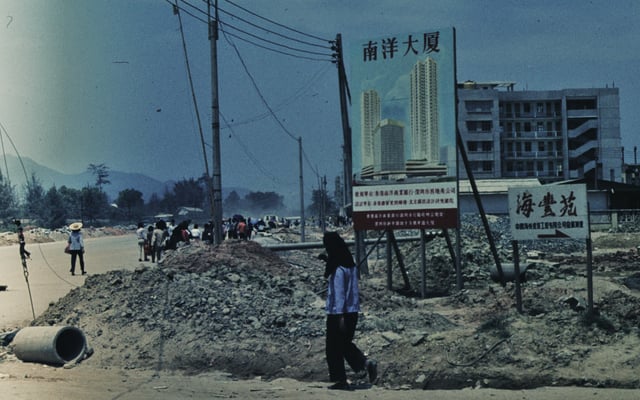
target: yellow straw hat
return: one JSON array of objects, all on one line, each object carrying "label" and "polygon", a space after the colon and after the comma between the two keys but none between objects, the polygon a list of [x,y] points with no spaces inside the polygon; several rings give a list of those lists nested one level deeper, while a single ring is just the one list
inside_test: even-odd
[{"label": "yellow straw hat", "polygon": [[81,222],[76,222],[69,225],[69,229],[73,231],[77,231],[81,229],[83,225]]}]

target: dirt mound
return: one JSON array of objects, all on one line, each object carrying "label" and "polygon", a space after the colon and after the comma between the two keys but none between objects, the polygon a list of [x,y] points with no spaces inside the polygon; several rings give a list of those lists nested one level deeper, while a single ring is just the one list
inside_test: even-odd
[{"label": "dirt mound", "polygon": [[[586,271],[583,258],[562,254],[531,263],[523,290],[524,314],[516,313],[513,284],[504,287],[491,281],[486,265],[492,260],[485,247],[466,253],[464,267],[465,290],[457,291],[452,266],[441,238],[430,243],[427,252],[431,299],[417,299],[415,291],[402,291],[403,277],[394,269],[394,290],[386,290],[386,269],[373,257],[369,265],[370,274],[361,280],[362,312],[355,340],[364,351],[379,360],[379,384],[392,388],[455,388],[470,387],[527,388],[545,385],[584,385],[638,388],[640,293],[624,284],[632,281],[640,259],[634,251],[620,252],[595,257],[595,298],[597,314],[589,316],[585,313]],[[119,271],[88,277],[85,283],[52,306],[34,324],[68,324],[82,328],[95,354],[83,362],[102,367],[166,369],[195,373],[219,369],[243,378],[258,376],[269,378],[287,377],[302,380],[323,380],[327,378],[324,350],[324,266],[316,257],[317,251],[290,251],[276,254],[251,241],[230,240],[214,248],[197,242],[167,253],[160,266],[138,268],[135,272]],[[420,286],[419,246],[410,243],[403,246],[410,284],[414,289]]]}]

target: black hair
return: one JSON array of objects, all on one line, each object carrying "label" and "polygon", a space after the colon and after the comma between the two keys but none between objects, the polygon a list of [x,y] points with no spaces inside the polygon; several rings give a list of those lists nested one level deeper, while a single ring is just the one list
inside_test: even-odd
[{"label": "black hair", "polygon": [[323,239],[323,243],[327,253],[326,265],[324,275],[327,278],[334,273],[338,266],[342,266],[348,268],[355,267],[355,262],[351,253],[347,245],[337,232],[325,232]]}]

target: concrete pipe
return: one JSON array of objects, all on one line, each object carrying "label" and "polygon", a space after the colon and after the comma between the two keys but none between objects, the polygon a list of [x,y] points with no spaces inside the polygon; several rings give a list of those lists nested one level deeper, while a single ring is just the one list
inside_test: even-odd
[{"label": "concrete pipe", "polygon": [[[501,266],[505,282],[511,282],[515,281],[516,276],[515,271],[515,265],[512,263],[501,263]],[[491,279],[495,282],[501,282],[500,277],[497,269],[495,265],[492,265],[490,269],[490,275]],[[530,265],[520,265],[520,282],[526,282],[526,272]]]},{"label": "concrete pipe", "polygon": [[20,360],[28,362],[39,362],[54,365],[63,365],[67,363],[77,362],[84,356],[87,347],[84,333],[79,328],[68,326],[52,326],[48,327],[27,327],[19,330],[15,336],[12,343],[14,353]]}]

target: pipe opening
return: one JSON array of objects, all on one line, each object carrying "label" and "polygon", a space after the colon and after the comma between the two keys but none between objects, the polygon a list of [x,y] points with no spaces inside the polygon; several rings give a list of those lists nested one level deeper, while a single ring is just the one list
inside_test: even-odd
[{"label": "pipe opening", "polygon": [[81,356],[84,353],[86,344],[84,335],[80,330],[72,327],[68,327],[62,329],[58,334],[55,341],[55,350],[58,356],[66,363],[74,360]]}]

